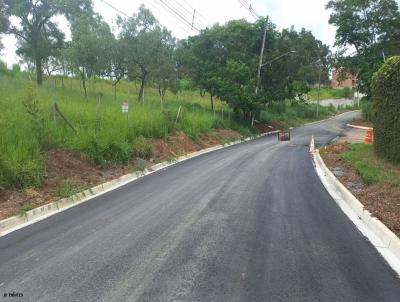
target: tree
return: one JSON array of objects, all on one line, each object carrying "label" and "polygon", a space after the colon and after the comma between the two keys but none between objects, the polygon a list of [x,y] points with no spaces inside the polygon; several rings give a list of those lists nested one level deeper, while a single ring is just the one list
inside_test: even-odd
[{"label": "tree", "polygon": [[400,118],[399,120],[400,112],[400,56],[396,56],[387,60],[385,64],[373,75],[372,88],[374,100],[373,99],[374,107],[374,146],[375,152],[380,156],[396,163],[400,163]]},{"label": "tree", "polygon": [[[240,67],[247,66],[249,69],[254,70],[254,74],[250,73],[245,85],[254,87],[258,53],[261,46],[261,40],[263,27],[258,24],[253,24],[243,20],[229,21],[225,26],[217,25],[203,31],[199,35],[189,38],[182,46],[185,50],[182,55],[182,59],[187,67],[188,72],[193,83],[206,91],[210,94],[211,104],[213,110],[213,100],[215,96],[225,99],[228,98],[221,94],[229,91],[220,85],[226,85],[230,86],[234,83],[227,83],[227,77],[234,67]],[[247,109],[238,107],[238,102],[232,100],[228,101],[235,110],[242,110],[247,111]],[[230,80],[237,80],[236,76]],[[249,90],[247,88],[239,93]],[[230,60],[230,66],[226,64]],[[234,60],[237,64],[233,64]]]},{"label": "tree", "polygon": [[353,47],[356,51],[354,56],[339,57],[335,64],[337,68],[344,67],[351,73],[358,75],[360,90],[371,97],[371,91],[370,87],[372,75],[383,63],[385,58],[397,54],[400,46],[400,15],[398,5],[395,0],[332,0],[327,3],[327,8],[332,10],[329,22],[337,27],[335,44],[344,48]]},{"label": "tree", "polygon": [[[328,78],[327,60],[329,53],[329,48],[316,39],[311,33],[303,29],[297,33],[293,28],[277,31],[272,23],[265,19],[261,19],[254,23],[250,23],[244,20],[231,21],[224,25],[216,25],[201,32],[198,36],[190,37],[187,41],[181,42],[179,51],[181,64],[185,66],[185,70],[194,84],[208,92],[211,96],[211,108],[213,108],[213,96],[225,102],[237,112],[241,112],[245,119],[253,120],[261,110],[273,102],[291,99],[307,92],[309,84],[317,83],[319,76],[319,65],[323,65],[323,77]],[[263,66],[258,93],[255,93],[256,75],[265,23],[267,25],[266,46],[264,51]]]},{"label": "tree", "polygon": [[150,11],[143,5],[141,5],[138,13],[129,18],[124,19],[120,18],[118,20],[118,24],[120,28],[120,39],[126,49],[127,74],[129,79],[140,79],[140,88],[138,97],[138,101],[144,100],[144,86],[150,74],[158,68],[157,63],[157,58],[159,58],[162,51],[164,41],[167,40],[166,35],[170,35],[166,29],[161,27],[159,23]]},{"label": "tree", "polygon": [[72,40],[69,45],[68,56],[72,65],[79,73],[84,91],[87,96],[86,79],[95,75],[105,74],[109,63],[106,55],[110,46],[114,45],[114,37],[107,23],[103,21],[99,15],[90,16],[82,15],[73,20],[71,28]]},{"label": "tree", "polygon": [[20,27],[14,26],[10,27],[9,32],[13,34],[17,37],[18,45],[17,53],[34,62],[36,67],[37,79],[38,85],[41,85],[43,80],[43,74],[42,65],[43,61],[51,55],[55,48],[58,48],[62,46],[64,35],[58,28],[56,24],[50,20],[53,15],[57,15],[59,12],[59,6],[47,1],[39,1],[35,2],[31,1],[23,1],[5,0],[10,10],[10,14],[20,19]]},{"label": "tree", "polygon": [[108,48],[106,53],[107,61],[108,61],[107,68],[105,72],[105,75],[112,79],[112,85],[114,88],[114,100],[116,100],[117,86],[120,81],[127,75],[127,63],[126,59],[127,55],[126,51],[128,51],[120,39],[114,39],[108,43]]},{"label": "tree", "polygon": [[164,28],[162,34],[162,39],[161,46],[159,50],[158,55],[155,59],[156,61],[157,68],[154,69],[151,76],[153,80],[157,86],[160,98],[161,107],[163,107],[164,99],[165,94],[168,89],[176,93],[178,88],[178,78],[174,54],[175,48],[176,43],[170,32]]},{"label": "tree", "polygon": [[54,16],[61,15],[71,18],[77,14],[91,9],[91,1],[87,0],[83,1],[75,0],[70,1],[64,0],[44,1],[46,0],[29,1],[23,0],[4,0],[10,15],[18,18],[20,22],[19,26],[11,26],[7,32],[13,34],[17,37],[18,45],[17,53],[22,56],[34,62],[37,76],[37,84],[42,86],[43,78],[43,62],[47,60],[50,56],[54,55],[56,50],[63,47],[64,35],[58,28],[56,23],[52,19]]},{"label": "tree", "polygon": [[[3,33],[5,33],[7,31],[10,24],[9,19],[8,12],[8,8],[4,0],[0,0],[0,34]],[[3,47],[3,46],[0,39],[0,51]]]}]

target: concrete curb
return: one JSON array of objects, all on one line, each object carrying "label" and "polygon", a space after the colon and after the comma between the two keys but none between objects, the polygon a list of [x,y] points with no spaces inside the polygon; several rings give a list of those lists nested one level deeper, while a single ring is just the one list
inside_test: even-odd
[{"label": "concrete curb", "polygon": [[223,145],[219,145],[191,153],[185,155],[177,158],[170,162],[164,162],[156,164],[143,171],[137,171],[133,173],[125,175],[121,177],[99,185],[72,196],[72,197],[59,200],[39,207],[26,212],[24,215],[11,217],[0,221],[0,237],[39,221],[43,220],[57,213],[61,212],[97,197],[134,181],[140,178],[178,163],[207,153],[252,140],[262,137],[273,135],[278,133],[280,131],[274,131],[251,137],[245,138]]},{"label": "concrete curb", "polygon": [[350,124],[346,124],[347,127],[356,128],[354,129],[369,130],[374,128],[371,127],[367,127],[354,125]]},{"label": "concrete curb", "polygon": [[316,121],[304,124],[303,126],[305,126],[317,124],[334,119],[341,116],[342,115],[347,114],[353,112],[361,112],[361,110],[360,109],[356,110],[346,111],[337,115],[335,115],[326,119],[323,119]]},{"label": "concrete curb", "polygon": [[343,211],[356,226],[364,236],[368,238],[369,240],[397,274],[400,278],[400,239],[378,219],[372,216],[372,214],[366,210],[359,200],[344,186],[327,167],[319,154],[319,150],[314,148],[314,138],[312,138],[310,145],[310,152],[312,155],[316,171],[322,183],[335,201]]}]

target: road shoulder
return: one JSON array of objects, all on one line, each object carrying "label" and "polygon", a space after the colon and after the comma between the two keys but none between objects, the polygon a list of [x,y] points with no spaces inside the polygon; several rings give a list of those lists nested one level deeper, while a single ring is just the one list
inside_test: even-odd
[{"label": "road shoulder", "polygon": [[328,168],[321,157],[318,149],[315,149],[313,138],[310,145],[310,150],[314,163],[315,170],[321,181],[334,200],[342,210],[355,225],[360,232],[365,236],[378,251],[396,273],[400,277],[400,239],[387,227],[378,219],[372,216],[370,212],[366,210],[359,200],[342,184]]}]

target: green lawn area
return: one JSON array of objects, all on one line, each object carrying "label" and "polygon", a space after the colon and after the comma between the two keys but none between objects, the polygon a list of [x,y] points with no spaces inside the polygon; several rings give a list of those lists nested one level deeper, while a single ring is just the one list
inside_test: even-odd
[{"label": "green lawn area", "polygon": [[[328,99],[335,99],[350,98],[353,96],[353,92],[348,88],[340,89],[336,89],[328,87],[321,87],[320,92],[320,98],[321,100]],[[312,101],[317,100],[318,96],[318,88],[313,87],[311,90],[308,94],[308,98]]]},{"label": "green lawn area", "polygon": [[400,186],[400,165],[395,165],[380,158],[375,155],[372,145],[356,144],[349,145],[349,149],[341,154],[341,158],[346,161],[350,163],[358,172],[364,181],[368,184],[385,184],[397,186]]}]

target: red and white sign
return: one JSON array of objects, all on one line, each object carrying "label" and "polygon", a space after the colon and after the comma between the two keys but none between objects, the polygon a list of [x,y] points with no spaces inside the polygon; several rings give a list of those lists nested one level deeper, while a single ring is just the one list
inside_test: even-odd
[{"label": "red and white sign", "polygon": [[122,104],[122,113],[128,113],[129,111],[129,105],[128,101],[124,101]]}]

